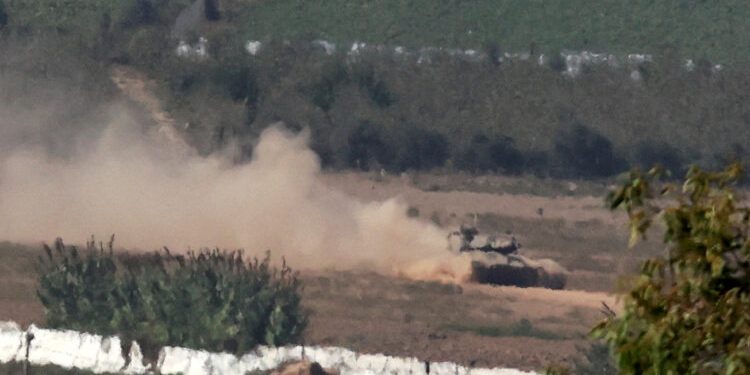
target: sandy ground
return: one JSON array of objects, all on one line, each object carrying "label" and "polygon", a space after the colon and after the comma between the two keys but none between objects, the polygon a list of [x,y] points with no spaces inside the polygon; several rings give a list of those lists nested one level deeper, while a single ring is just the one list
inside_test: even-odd
[{"label": "sandy ground", "polygon": [[608,224],[624,223],[622,215],[615,215],[604,207],[602,197],[574,197],[566,196],[552,197],[536,196],[527,194],[483,193],[460,191],[442,191],[434,192],[424,191],[414,187],[408,175],[379,177],[372,173],[329,173],[324,175],[324,179],[330,186],[365,201],[382,200],[395,197],[402,199],[424,212],[436,212],[442,214],[454,214],[461,217],[467,214],[491,212],[503,215],[526,219],[539,219],[539,208],[543,208],[543,217],[547,219],[561,219],[572,221],[598,220]]},{"label": "sandy ground", "polygon": [[[472,284],[450,285],[388,277],[365,271],[303,271],[302,276],[305,287],[303,304],[311,313],[310,324],[304,338],[306,344],[343,346],[363,352],[415,357],[431,361],[455,361],[469,366],[486,367],[498,366],[537,370],[552,364],[572,366],[581,361],[591,344],[587,337],[590,328],[603,317],[600,310],[603,302],[616,307],[615,297],[605,291],[611,290],[611,278],[606,275],[607,263],[600,269],[572,271],[577,274],[585,274],[598,279],[602,286],[586,292],[571,284],[572,290],[553,291],[548,289],[506,287]],[[559,199],[523,195],[453,192],[423,192],[398,180],[374,183],[367,174],[326,174],[325,179],[332,188],[345,191],[363,200],[379,200],[397,196],[424,212],[443,210],[455,214],[456,220],[477,212],[489,212],[506,217],[528,220],[532,227],[545,220],[567,219],[573,217],[579,220],[614,220],[608,212],[595,206],[597,199],[588,197]],[[12,248],[1,253],[0,290],[0,320],[11,319],[23,324],[43,323],[43,312],[35,297],[33,265],[36,254],[28,249]],[[594,247],[582,256],[586,262],[612,260],[606,249]],[[545,232],[518,234],[526,240],[547,240]],[[567,250],[552,246],[544,251],[538,247],[535,251],[551,256]],[[597,237],[606,225],[602,224],[593,231],[580,232],[598,242]],[[545,206],[544,220],[535,212],[538,205]],[[580,283],[591,290],[590,280],[586,279]],[[552,238],[550,244],[561,242]]]},{"label": "sandy ground", "polygon": [[[393,355],[408,355],[431,361],[455,361],[468,366],[491,367],[499,366],[538,370],[554,363],[573,366],[588,347],[587,335],[592,325],[602,318],[599,309],[603,301],[613,306],[614,298],[604,293],[594,293],[575,291],[554,291],[536,288],[497,287],[482,285],[441,286],[429,283],[395,279],[367,273],[320,273],[306,276],[306,304],[313,312],[310,328],[305,339],[312,343],[343,345],[363,352],[382,352]],[[530,330],[514,331],[523,321],[527,320]]]},{"label": "sandy ground", "polygon": [[[449,285],[432,282],[424,282],[388,277],[369,272],[307,271],[302,274],[304,288],[303,305],[310,313],[310,324],[304,336],[304,344],[344,346],[361,352],[415,357],[430,361],[452,361],[475,367],[511,367],[537,371],[551,364],[573,365],[580,360],[590,344],[586,337],[589,330],[602,316],[599,311],[602,301],[614,306],[614,297],[605,293],[574,291],[555,291],[537,288],[498,287],[485,285]],[[13,320],[25,326],[32,323],[44,324],[43,311],[34,294],[33,271],[15,272],[13,277],[0,276],[0,284],[7,287],[0,290],[0,320]],[[523,320],[527,320],[530,329],[515,331]],[[29,260],[36,254],[26,250]]]},{"label": "sandy ground", "polygon": [[[474,284],[448,285],[387,277],[369,272],[305,271],[302,276],[305,287],[303,304],[311,313],[311,321],[304,338],[307,344],[336,345],[364,352],[416,357],[431,361],[456,361],[470,366],[487,367],[500,366],[539,370],[551,364],[573,365],[582,359],[591,342],[587,337],[589,330],[602,316],[600,309],[602,302],[616,307],[614,297],[608,293],[617,274],[623,272],[623,257],[612,249],[621,246],[622,239],[614,235],[625,222],[623,215],[614,215],[604,208],[601,197],[581,196],[539,196],[498,191],[480,193],[447,189],[424,191],[416,187],[409,176],[383,176],[373,173],[325,173],[323,179],[329,186],[364,201],[381,200],[397,197],[420,211],[419,220],[437,221],[447,232],[479,214],[482,228],[500,231],[512,226],[517,235],[527,246],[522,249],[526,255],[551,258],[564,264],[573,274],[567,290],[557,291],[535,288],[500,287]],[[13,320],[25,325],[32,323],[43,324],[43,311],[35,296],[34,266],[35,251],[0,243],[0,320]],[[149,92],[148,81],[137,73],[122,67],[114,67],[112,79],[126,96],[146,109],[159,126],[158,130],[173,138],[174,120],[162,110],[157,99]]]}]

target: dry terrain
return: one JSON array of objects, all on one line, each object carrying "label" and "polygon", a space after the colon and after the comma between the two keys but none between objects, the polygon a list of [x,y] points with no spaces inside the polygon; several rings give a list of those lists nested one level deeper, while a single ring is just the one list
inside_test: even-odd
[{"label": "dry terrain", "polygon": [[[641,259],[659,250],[658,243],[648,243],[627,251],[624,215],[615,215],[604,208],[602,198],[606,190],[605,183],[453,174],[414,174],[392,175],[374,173],[325,173],[322,178],[333,189],[340,190],[362,201],[379,201],[396,197],[409,204],[408,214],[418,220],[431,221],[448,233],[462,224],[476,224],[484,233],[513,233],[522,244],[521,254],[534,258],[552,258],[570,271],[565,291],[469,284],[455,285],[388,277],[365,270],[340,271],[310,270],[290,259],[291,266],[301,270],[305,287],[303,304],[311,312],[311,321],[304,338],[306,344],[344,346],[358,351],[415,357],[431,361],[453,361],[477,367],[503,366],[539,370],[550,364],[584,364],[592,342],[586,337],[589,330],[602,316],[599,310],[602,302],[616,307],[615,298],[610,294],[619,276],[633,272]],[[19,245],[0,243],[0,320],[13,320],[25,326],[31,323],[44,324],[43,311],[35,296],[34,263],[40,248],[39,244]],[[113,71],[112,79],[132,105],[145,109],[145,114],[170,141],[177,141],[173,121],[150,93],[149,82],[136,72],[117,66]]]},{"label": "dry terrain", "polygon": [[[502,189],[492,192],[451,191],[449,185],[423,192],[410,181],[416,177],[401,176],[393,177],[370,174],[338,173],[324,175],[327,184],[363,200],[379,200],[397,196],[413,207],[412,214],[420,220],[432,220],[448,231],[461,223],[475,222],[485,232],[513,232],[523,245],[520,253],[533,257],[547,257],[556,260],[570,271],[568,287],[562,291],[469,284],[453,285],[388,277],[364,270],[343,271],[321,270],[304,270],[304,265],[292,265],[303,270],[302,275],[305,284],[304,305],[311,313],[311,323],[304,337],[306,344],[337,345],[364,352],[380,352],[392,355],[413,356],[432,361],[449,360],[480,367],[503,366],[539,370],[552,363],[572,365],[583,360],[590,343],[586,333],[601,317],[601,301],[614,307],[615,299],[610,293],[618,275],[632,271],[640,258],[658,248],[652,244],[627,251],[623,217],[614,216],[602,207],[601,198],[572,195],[558,197],[504,193]],[[0,320],[11,319],[23,324],[43,323],[43,315],[34,293],[34,262],[38,248],[6,244],[0,246]],[[443,177],[422,175],[417,178],[439,180]]]}]

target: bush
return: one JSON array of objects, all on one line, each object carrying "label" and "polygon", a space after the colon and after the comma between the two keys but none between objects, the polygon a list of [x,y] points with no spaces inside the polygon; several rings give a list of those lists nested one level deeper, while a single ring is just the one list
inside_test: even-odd
[{"label": "bush", "polygon": [[241,62],[217,64],[213,67],[214,71],[212,75],[211,81],[222,87],[222,88],[234,102],[245,101],[253,104],[257,103],[260,93],[256,76],[254,72],[250,66]]},{"label": "bush", "polygon": [[592,344],[588,350],[584,353],[585,361],[579,360],[575,360],[576,374],[581,375],[617,375],[618,371],[612,358],[609,347],[605,344],[598,342]]},{"label": "bush", "polygon": [[550,57],[548,65],[552,70],[559,73],[565,71],[567,68],[567,63],[565,57],[563,57],[561,53],[553,53]]},{"label": "bush", "polygon": [[580,124],[575,124],[570,128],[559,131],[554,146],[554,151],[560,165],[558,172],[565,176],[571,176],[588,178],[593,177],[605,177],[613,175],[623,168],[624,162],[615,155],[611,142],[601,134]]},{"label": "bush", "polygon": [[300,283],[296,274],[284,262],[280,269],[271,268],[269,254],[262,260],[244,261],[242,251],[204,250],[198,253],[191,252],[184,256],[173,256],[168,252],[137,255],[114,255],[111,241],[106,250],[101,243],[98,248],[91,241],[83,252],[72,246],[65,246],[59,238],[52,249],[45,245],[46,255],[40,258],[38,295],[45,308],[45,316],[50,327],[72,329],[106,335],[116,334],[128,341],[135,340],[152,356],[161,346],[176,345],[213,351],[245,352],[259,344],[282,345],[297,341],[306,325],[306,315],[300,308]]},{"label": "bush", "polygon": [[643,263],[638,277],[632,280],[631,287],[623,297],[623,312],[611,315],[595,328],[595,333],[606,340],[611,347],[618,367],[625,374],[745,374],[750,372],[750,319],[750,207],[741,204],[747,202],[733,187],[743,175],[739,163],[719,172],[705,172],[694,166],[690,169],[683,184],[664,184],[657,181],[661,171],[655,169],[646,174],[633,170],[617,189],[607,197],[611,209],[622,207],[628,212],[631,230],[631,245],[644,235],[655,219],[661,220],[666,248],[663,255],[649,259]]},{"label": "bush", "polygon": [[0,30],[4,28],[8,23],[8,15],[5,9],[4,1],[0,1]]},{"label": "bush", "polygon": [[683,160],[679,150],[663,141],[649,141],[640,142],[636,147],[635,154],[635,164],[641,168],[648,168],[658,164],[671,173],[683,173]]},{"label": "bush", "polygon": [[381,127],[366,121],[355,128],[349,136],[348,141],[349,150],[347,156],[347,162],[348,166],[367,171],[376,163],[380,166],[386,166],[392,163],[391,153],[387,145],[383,140]]},{"label": "bush", "polygon": [[536,328],[528,319],[523,318],[511,324],[507,325],[477,326],[472,325],[454,324],[447,325],[446,328],[457,331],[465,331],[472,332],[480,336],[493,337],[530,337],[547,340],[562,340],[566,337],[556,333]]},{"label": "bush", "polygon": [[383,80],[376,77],[374,68],[370,65],[354,69],[352,74],[360,89],[364,91],[371,101],[381,108],[386,108],[393,104],[395,101],[394,95],[389,91],[386,84]]},{"label": "bush", "polygon": [[418,208],[413,206],[410,206],[407,210],[407,216],[410,218],[416,218],[420,216],[420,212]]},{"label": "bush", "polygon": [[195,62],[172,57],[164,67],[164,80],[167,87],[173,92],[175,97],[182,97],[187,96],[200,85],[204,78],[201,72],[201,66]]},{"label": "bush", "polygon": [[408,127],[404,133],[403,146],[399,148],[401,152],[398,164],[398,169],[403,171],[409,169],[424,170],[443,166],[449,155],[448,142],[446,138],[441,134],[432,130],[415,127]]},{"label": "bush", "polygon": [[498,43],[494,42],[490,42],[485,44],[485,53],[487,57],[487,62],[492,66],[496,66],[500,65],[500,62],[503,57],[503,53]]},{"label": "bush", "polygon": [[204,0],[204,15],[207,21],[217,21],[221,19],[221,16],[219,8],[218,0]]},{"label": "bush", "polygon": [[121,22],[123,27],[128,28],[136,27],[142,25],[146,25],[154,23],[157,19],[158,13],[154,6],[150,0],[135,0],[125,14]]},{"label": "bush", "polygon": [[330,111],[336,99],[336,91],[339,85],[349,80],[346,68],[341,62],[335,62],[324,67],[324,70],[320,79],[309,88],[309,97],[313,104],[325,112]]},{"label": "bush", "polygon": [[164,31],[156,27],[151,26],[140,28],[133,32],[127,43],[127,60],[131,62],[145,67],[154,68],[159,68],[158,62],[164,58],[164,55],[171,52],[171,46],[168,40],[164,36]]},{"label": "bush", "polygon": [[524,166],[524,158],[520,151],[516,149],[513,143],[513,139],[508,137],[503,137],[503,138],[491,144],[489,148],[489,155],[495,167],[508,174],[517,175],[521,173]]},{"label": "bush", "polygon": [[494,141],[490,141],[487,137],[482,134],[478,134],[473,137],[469,146],[459,155],[456,165],[461,169],[465,169],[474,172],[500,172],[513,175],[517,175],[523,172],[526,162],[522,153],[515,147],[513,138],[507,137],[502,137]]}]

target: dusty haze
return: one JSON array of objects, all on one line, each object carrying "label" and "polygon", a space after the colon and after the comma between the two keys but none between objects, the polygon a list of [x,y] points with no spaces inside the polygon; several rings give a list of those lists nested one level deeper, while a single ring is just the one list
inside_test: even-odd
[{"label": "dusty haze", "polygon": [[[251,162],[241,165],[230,163],[231,155],[202,156],[154,131],[143,131],[143,125],[134,120],[124,106],[113,105],[106,108],[107,126],[80,126],[85,132],[71,132],[68,126],[60,133],[46,122],[36,120],[31,112],[0,105],[0,240],[34,243],[51,240],[59,236],[70,242],[81,242],[92,235],[102,239],[115,232],[118,245],[130,249],[152,250],[167,246],[174,250],[205,247],[243,248],[253,255],[269,249],[275,259],[283,254],[294,268],[347,267],[373,267],[381,271],[415,277],[458,281],[468,274],[468,260],[448,253],[445,233],[430,224],[407,218],[405,203],[395,199],[374,203],[363,203],[325,186],[320,180],[320,166],[317,156],[307,147],[308,133],[293,134],[276,125],[266,130],[258,140]],[[50,139],[63,152],[49,153]]]}]

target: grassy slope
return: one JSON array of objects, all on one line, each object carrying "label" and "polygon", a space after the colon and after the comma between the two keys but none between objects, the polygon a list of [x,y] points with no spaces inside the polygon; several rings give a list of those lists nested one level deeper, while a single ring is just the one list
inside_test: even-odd
[{"label": "grassy slope", "polygon": [[742,0],[708,1],[684,0],[650,1],[584,0],[550,1],[476,0],[472,1],[450,0],[331,0],[325,1],[268,0],[255,2],[241,10],[240,18],[246,37],[256,39],[271,35],[289,37],[319,37],[342,43],[361,41],[414,47],[429,46],[480,48],[489,42],[497,42],[502,48],[514,51],[527,50],[533,42],[541,51],[554,51],[562,49],[585,49],[620,53],[643,52],[657,53],[665,44],[675,46],[681,55],[694,58],[708,57],[718,62],[746,61],[750,55],[746,49],[737,48],[750,34],[750,23],[745,22],[750,14],[750,3]]},{"label": "grassy slope", "polygon": [[[504,49],[515,51],[527,50],[533,43],[540,51],[556,51],[562,49],[587,49],[620,53],[641,52],[659,52],[664,45],[672,45],[684,56],[694,58],[709,57],[717,62],[747,61],[750,53],[742,47],[750,36],[750,23],[745,21],[750,15],[750,2],[739,0],[703,1],[697,0],[635,0],[626,2],[614,0],[572,0],[564,1],[524,0],[337,0],[315,1],[293,0],[227,0],[223,2],[231,23],[238,25],[246,37],[255,39],[271,36],[294,38],[323,38],[342,43],[357,41],[414,47],[432,46],[470,48],[481,48],[490,42],[497,43]],[[10,27],[45,28],[80,32],[84,43],[89,42],[100,33],[104,14],[112,20],[132,19],[134,6],[132,1],[118,0],[105,2],[45,0],[30,2],[5,0]],[[173,15],[192,1],[188,0],[152,0],[153,7],[159,9],[160,16]]]},{"label": "grassy slope", "polygon": [[[454,163],[475,135],[485,135],[492,141],[510,136],[523,153],[546,152],[552,161],[560,159],[553,153],[559,130],[580,122],[610,139],[616,153],[632,162],[642,140],[665,140],[688,162],[702,161],[706,166],[725,156],[748,135],[750,106],[744,98],[750,81],[741,63],[717,75],[683,72],[661,62],[644,67],[644,82],[638,85],[629,80],[629,71],[595,68],[572,81],[553,71],[521,63],[496,66],[449,61],[419,66],[371,56],[363,64],[374,68],[374,81],[395,99],[390,105],[377,106],[353,77],[330,90],[335,101],[327,114],[313,104],[309,90],[324,80],[325,70],[336,64],[309,51],[272,47],[248,63],[231,53],[217,54],[215,63],[193,65],[172,61],[169,41],[156,37],[168,34],[175,17],[191,0],[153,0],[155,16],[141,16],[135,2],[120,0],[95,4],[81,0],[5,1],[12,33],[27,36],[27,25],[41,39],[60,40],[60,55],[80,55],[99,65],[117,57],[151,73],[164,86],[162,98],[177,120],[195,125],[190,136],[204,152],[216,147],[215,133],[249,138],[267,124],[278,121],[297,126],[310,126],[316,135],[316,151],[338,152],[330,166],[345,168],[347,137],[360,122],[367,121],[386,129],[383,136],[395,155],[411,149],[399,132],[405,124],[436,131],[447,138]],[[654,3],[639,0],[630,2],[572,0],[568,2],[488,0],[461,1],[427,0],[398,1],[332,0],[321,2],[283,0],[265,1],[225,0],[226,22],[207,26],[211,46],[240,45],[236,27],[246,38],[261,39],[267,36],[322,37],[336,41],[386,42],[392,45],[480,47],[488,41],[497,41],[503,48],[519,51],[536,42],[539,50],[587,48],[617,52],[656,51],[662,43],[671,41],[681,54],[694,57],[705,54],[718,61],[748,61],[746,49],[737,48],[750,27],[744,20],[750,13],[750,3],[731,0],[721,2],[669,1]],[[234,64],[248,69],[257,102],[250,106],[229,98],[228,86],[245,78]],[[107,79],[86,73],[81,75],[93,85],[107,86]],[[26,59],[44,66],[51,58]],[[47,75],[46,66],[30,74]],[[525,169],[551,171],[549,165]]]}]

